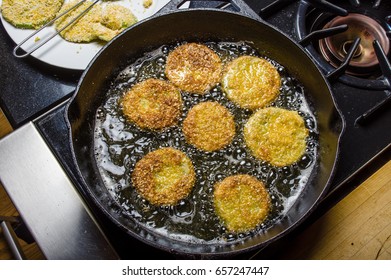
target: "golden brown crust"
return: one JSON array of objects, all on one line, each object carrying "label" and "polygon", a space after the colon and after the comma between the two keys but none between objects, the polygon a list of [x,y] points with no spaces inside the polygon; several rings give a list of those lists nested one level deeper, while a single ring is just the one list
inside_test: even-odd
[{"label": "golden brown crust", "polygon": [[188,43],[178,47],[169,54],[167,58],[165,73],[168,79],[174,84],[182,90],[190,92],[203,94],[214,86],[220,81],[222,69],[222,64],[220,58],[215,52],[204,45],[195,43]]},{"label": "golden brown crust", "polygon": [[141,160],[137,162],[132,175],[132,181],[133,185],[141,195],[151,203],[157,205],[172,205],[177,204],[179,200],[184,198],[190,194],[195,182],[195,172],[191,160],[182,152],[173,148],[162,148],[146,154]]},{"label": "golden brown crust", "polygon": [[252,56],[241,56],[230,62],[224,69],[222,79],[222,86],[224,91],[229,99],[243,108],[251,109],[253,110],[265,107],[277,98],[281,84],[281,79],[279,74],[275,67],[271,63],[264,59]]},{"label": "golden brown crust", "polygon": [[214,206],[217,214],[224,223],[228,230],[232,232],[243,232],[253,229],[264,221],[267,217],[270,210],[270,197],[263,183],[252,176],[248,175],[234,175],[226,178],[222,181],[215,184],[214,195]]},{"label": "golden brown crust", "polygon": [[145,129],[158,130],[175,125],[176,125],[180,116],[182,108],[182,99],[179,90],[174,86],[168,82],[161,80],[151,78],[137,84],[132,87],[125,95],[122,100],[123,111],[127,118],[141,128]]},{"label": "golden brown crust", "polygon": [[191,144],[200,149],[206,151],[213,151],[221,149],[230,143],[235,135],[235,124],[233,116],[228,109],[216,102],[202,102],[193,107],[189,112],[183,123],[183,132],[187,141]]},{"label": "golden brown crust", "polygon": [[306,138],[308,135],[308,130],[305,126],[304,121],[297,112],[279,108],[270,107],[259,110],[250,117],[244,128],[244,136],[246,144],[256,158],[269,162],[276,166],[284,166],[289,165],[297,161],[302,156],[305,151],[306,145]]}]

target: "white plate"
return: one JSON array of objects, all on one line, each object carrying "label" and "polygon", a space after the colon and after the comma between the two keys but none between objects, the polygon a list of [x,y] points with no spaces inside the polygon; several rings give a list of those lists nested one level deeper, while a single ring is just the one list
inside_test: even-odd
[{"label": "white plate", "polygon": [[[101,49],[103,45],[96,42],[86,43],[73,43],[66,41],[58,35],[52,39],[33,53],[31,55],[41,61],[51,65],[68,69],[79,70],[84,70],[95,55]],[[128,7],[138,19],[139,21],[149,17],[154,14],[170,0],[153,0],[152,6],[146,9],[142,4],[143,0],[119,0],[112,2]],[[5,29],[14,42],[18,44],[36,30],[17,29],[2,18],[1,16],[2,23]],[[55,32],[54,26],[49,26],[28,41],[23,45],[23,49],[28,50],[32,46],[39,43],[40,40],[43,40]],[[36,42],[34,41],[37,37],[41,39]],[[65,0],[65,2],[69,2],[71,0]],[[1,6],[2,0],[0,0],[0,4]]]}]

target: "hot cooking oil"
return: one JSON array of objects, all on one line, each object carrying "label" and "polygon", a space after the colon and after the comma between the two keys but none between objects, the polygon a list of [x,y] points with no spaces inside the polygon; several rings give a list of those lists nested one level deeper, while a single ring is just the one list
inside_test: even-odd
[{"label": "hot cooking oil", "polygon": [[[95,158],[101,175],[109,192],[131,219],[146,227],[176,239],[186,239],[186,241],[210,243],[236,241],[266,230],[279,220],[296,200],[306,185],[307,179],[316,167],[318,144],[318,132],[316,120],[305,97],[305,90],[295,78],[291,76],[282,65],[262,55],[247,42],[209,42],[205,44],[216,52],[224,63],[242,55],[251,55],[265,58],[277,68],[282,80],[279,98],[270,105],[297,111],[303,118],[310,133],[307,139],[307,150],[300,160],[292,165],[279,168],[254,158],[246,147],[243,136],[244,125],[253,112],[239,107],[227,99],[219,84],[204,95],[190,94],[182,91],[182,96],[184,107],[177,126],[158,131],[141,130],[135,125],[128,122],[122,113],[120,102],[121,98],[134,84],[149,78],[166,79],[164,72],[167,55],[178,45],[165,45],[141,57],[124,69],[113,82],[105,103],[97,110],[95,128]],[[141,197],[132,185],[131,176],[136,163],[147,153],[162,147],[173,147],[187,154],[192,161],[196,172],[196,183],[190,195],[174,206],[154,206]],[[213,187],[216,182],[234,174],[250,174],[264,182],[272,200],[272,209],[266,221],[250,232],[235,234],[229,233],[214,212],[213,201]],[[236,135],[231,144],[221,150],[210,152],[200,151],[186,142],[181,129],[182,123],[190,108],[203,101],[215,101],[225,106],[233,114],[236,125]]]}]

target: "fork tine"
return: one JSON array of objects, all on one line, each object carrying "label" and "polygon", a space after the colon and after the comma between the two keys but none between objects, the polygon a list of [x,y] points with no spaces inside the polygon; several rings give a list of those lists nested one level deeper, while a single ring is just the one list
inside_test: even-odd
[{"label": "fork tine", "polygon": [[24,43],[25,43],[34,36],[43,30],[43,29],[52,24],[57,20],[66,14],[83,4],[83,3],[88,0],[81,0],[81,1],[62,13],[52,20],[44,25],[39,29],[34,32],[27,37],[15,47],[13,51],[13,55],[18,58],[23,58],[28,56],[35,51],[45,44],[49,41],[56,36],[66,28],[72,24],[81,17],[89,11],[96,3],[100,1],[101,0],[95,0],[89,7],[84,10],[76,17],[67,24],[62,28],[45,40],[31,49],[31,50],[27,51],[21,50],[25,53],[21,54],[18,54],[18,51],[22,49],[21,48]]}]

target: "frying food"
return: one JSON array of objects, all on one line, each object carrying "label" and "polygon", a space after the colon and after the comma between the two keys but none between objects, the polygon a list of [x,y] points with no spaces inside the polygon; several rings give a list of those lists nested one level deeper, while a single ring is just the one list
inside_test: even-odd
[{"label": "frying food", "polygon": [[[127,27],[137,22],[137,20],[130,10],[122,6],[115,4],[109,4],[105,7],[96,3],[88,12],[59,34],[66,40],[74,43],[89,42],[96,40],[110,41],[115,36],[121,32]],[[54,22],[57,31],[64,27],[86,9],[92,5],[92,1],[87,1],[82,4]],[[66,11],[77,3],[77,1],[74,1],[64,4],[59,13]]]},{"label": "frying food", "polygon": [[39,28],[54,18],[55,18],[56,14],[60,9],[64,2],[64,0],[38,0],[34,1],[28,0],[2,0],[1,11],[3,16],[6,21],[18,28],[29,29],[37,29]]},{"label": "frying food", "polygon": [[174,85],[166,81],[150,78],[135,85],[126,93],[122,100],[123,112],[129,120],[133,122],[141,128],[145,129],[158,130],[175,125],[179,118],[182,108],[182,100],[180,92]]},{"label": "frying food", "polygon": [[270,107],[259,110],[250,117],[244,128],[244,136],[246,144],[253,154],[257,158],[268,162],[276,166],[286,166],[294,163],[304,154],[306,147],[306,139],[308,132],[303,119],[297,112],[275,107]]},{"label": "frying food", "polygon": [[215,184],[214,191],[214,205],[216,213],[223,222],[228,230],[232,232],[244,232],[253,229],[264,221],[268,215],[270,207],[270,197],[263,183],[252,176],[248,175],[236,175],[234,176],[229,176],[222,181]]},{"label": "frying food", "polygon": [[182,90],[194,93],[203,94],[214,86],[220,81],[222,69],[222,64],[218,55],[212,50],[205,45],[194,43],[187,43],[178,47],[169,54],[167,58],[165,73],[168,79],[174,84]]},{"label": "frying food", "polygon": [[[306,180],[310,178],[317,162],[318,142],[316,119],[305,97],[305,88],[281,65],[278,71],[284,84],[280,95],[274,103],[285,108],[300,108],[301,114],[294,113],[297,117],[302,116],[307,129],[312,129],[304,143],[306,157],[300,157],[298,164],[293,164],[287,168],[274,168],[271,163],[256,155],[259,149],[267,155],[272,151],[281,151],[278,160],[288,161],[284,158],[296,145],[295,135],[300,128],[294,121],[284,121],[287,114],[265,114],[275,110],[290,111],[276,108],[256,109],[267,116],[257,118],[255,112],[234,105],[222,91],[220,84],[204,95],[182,91],[165,76],[167,57],[184,42],[162,43],[125,63],[112,81],[101,105],[96,111],[94,127],[94,158],[103,181],[117,205],[131,220],[135,220],[142,227],[146,226],[149,232],[174,240],[181,239],[196,245],[235,246],[263,238],[264,232],[273,233],[274,227],[290,210],[293,204],[307,188]],[[244,53],[253,54],[258,53],[256,48],[243,42],[216,42],[212,44],[205,44],[221,57],[223,62],[231,61]],[[174,123],[169,120],[169,128],[148,130],[139,127],[149,128],[171,114],[169,109],[154,111],[153,107],[159,108],[177,103]],[[151,81],[169,88],[170,94],[162,95],[159,89],[155,96],[153,86],[145,85]],[[178,99],[170,100],[172,91]],[[148,82],[147,77],[159,77]],[[308,134],[304,128],[303,139]],[[136,123],[139,118],[142,122]]]},{"label": "frying food", "polygon": [[235,124],[233,116],[228,109],[216,102],[202,102],[192,108],[189,112],[183,123],[183,132],[187,141],[191,144],[200,149],[206,151],[213,151],[221,149],[230,143],[235,135]]},{"label": "frying food", "polygon": [[230,62],[223,71],[222,82],[223,89],[229,99],[243,108],[254,110],[264,107],[272,102],[279,94],[279,90],[281,83],[281,79],[279,74],[275,67],[268,61],[262,58],[251,56],[241,56]]},{"label": "frying food", "polygon": [[137,162],[132,175],[132,181],[134,186],[141,195],[151,203],[157,205],[175,205],[182,199],[189,195],[195,183],[195,175],[194,168],[190,159],[182,152],[173,148],[162,148],[146,154],[141,160]]}]

